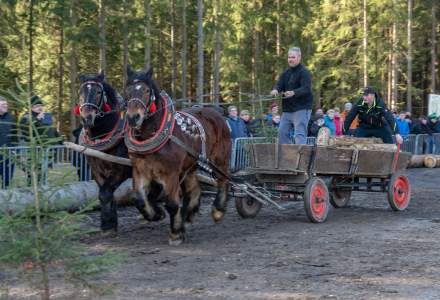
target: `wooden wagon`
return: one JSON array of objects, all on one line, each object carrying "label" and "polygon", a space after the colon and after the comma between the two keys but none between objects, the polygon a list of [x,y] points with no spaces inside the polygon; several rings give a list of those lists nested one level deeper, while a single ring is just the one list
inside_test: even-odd
[{"label": "wooden wagon", "polygon": [[249,167],[235,174],[232,194],[235,198],[238,213],[244,218],[255,217],[263,204],[271,204],[280,209],[286,208],[273,198],[279,198],[286,195],[297,200],[302,197],[307,217],[313,222],[325,222],[331,204],[336,208],[346,206],[353,191],[380,192],[387,192],[389,204],[393,210],[398,211],[406,209],[410,200],[411,189],[409,179],[402,172],[408,165],[411,154],[404,152],[390,152],[326,146],[266,144],[249,144],[247,149],[250,153],[251,162]]}]

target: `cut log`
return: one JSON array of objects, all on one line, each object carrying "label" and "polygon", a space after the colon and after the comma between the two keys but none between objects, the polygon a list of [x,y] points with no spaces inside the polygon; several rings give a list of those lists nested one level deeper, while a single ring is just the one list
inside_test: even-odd
[{"label": "cut log", "polygon": [[333,137],[329,139],[329,145],[344,146],[348,146],[362,144],[383,144],[383,141],[379,138],[372,137],[370,138],[353,137],[349,136],[339,136],[337,137]]},{"label": "cut log", "polygon": [[440,155],[426,155],[424,159],[424,163],[425,167],[430,168],[435,168],[440,167]]},{"label": "cut log", "polygon": [[[63,210],[70,211],[74,211],[91,204],[98,199],[99,192],[97,184],[93,181],[87,181],[85,182],[76,182],[67,184],[57,187],[45,187],[41,188],[41,196],[42,201],[46,202],[50,211],[59,211]],[[31,188],[16,188],[18,189],[0,190],[0,213],[15,213],[20,212],[33,205],[34,205],[34,197]],[[132,182],[130,178],[124,182],[115,192],[115,199],[120,206],[132,205],[131,198]]]},{"label": "cut log", "polygon": [[424,166],[424,160],[426,155],[412,155],[409,163],[408,168],[423,168]]},{"label": "cut log", "polygon": [[354,144],[349,147],[361,150],[372,150],[390,152],[396,152],[397,150],[397,145],[393,144]]}]

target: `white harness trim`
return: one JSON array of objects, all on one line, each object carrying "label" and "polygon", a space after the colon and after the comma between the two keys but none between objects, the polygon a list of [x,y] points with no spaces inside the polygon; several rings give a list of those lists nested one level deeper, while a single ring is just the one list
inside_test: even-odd
[{"label": "white harness trim", "polygon": [[[194,123],[192,124],[196,125],[200,137],[201,143],[201,156],[202,158],[206,158],[206,136],[204,128],[200,121],[194,116],[191,114],[187,112],[181,111],[177,111],[174,116],[177,124],[181,127],[182,131],[185,132],[185,130],[182,125],[185,123],[187,124]],[[184,121],[186,117],[187,121],[185,122]]]}]

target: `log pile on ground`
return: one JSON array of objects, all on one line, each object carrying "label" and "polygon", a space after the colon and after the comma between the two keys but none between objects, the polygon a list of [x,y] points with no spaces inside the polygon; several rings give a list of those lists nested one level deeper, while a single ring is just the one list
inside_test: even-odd
[{"label": "log pile on ground", "polygon": [[424,154],[426,155],[412,155],[408,168],[421,168],[425,167],[430,168],[440,168],[440,155]]}]

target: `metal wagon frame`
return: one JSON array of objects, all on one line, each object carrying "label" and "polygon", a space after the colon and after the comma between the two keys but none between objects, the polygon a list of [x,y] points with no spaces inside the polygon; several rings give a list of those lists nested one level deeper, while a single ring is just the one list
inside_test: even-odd
[{"label": "metal wagon frame", "polygon": [[346,206],[351,196],[352,191],[378,192],[387,193],[389,204],[393,210],[398,211],[406,209],[410,202],[411,190],[409,179],[402,171],[407,167],[411,154],[406,152],[389,152],[351,148],[343,148],[331,146],[302,145],[260,144],[248,144],[247,149],[251,158],[250,166],[233,174],[231,197],[235,198],[236,207],[239,214],[245,218],[255,217],[263,205],[271,205],[282,210],[287,208],[272,199],[285,195],[291,196],[295,199],[302,198],[307,216],[311,222],[320,223],[326,220],[331,205],[337,209]]}]

